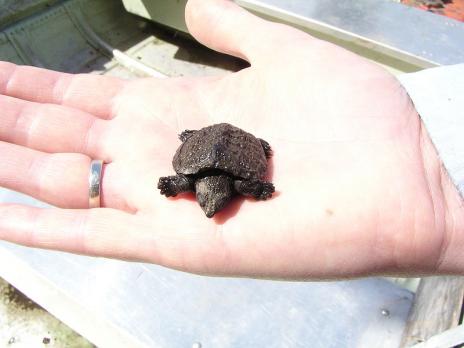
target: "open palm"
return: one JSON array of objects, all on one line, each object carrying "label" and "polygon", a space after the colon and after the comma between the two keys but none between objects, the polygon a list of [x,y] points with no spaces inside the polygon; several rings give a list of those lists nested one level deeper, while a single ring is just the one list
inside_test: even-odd
[{"label": "open palm", "polygon": [[[197,273],[292,278],[331,277],[400,271],[413,267],[431,272],[439,260],[443,239],[442,212],[437,208],[441,193],[432,190],[439,175],[438,163],[425,161],[422,150],[424,135],[419,118],[409,98],[394,77],[381,68],[349,52],[290,28],[260,20],[228,1],[189,1],[187,19],[192,34],[207,46],[248,60],[252,66],[237,73],[217,77],[197,78],[121,80],[98,76],[65,74],[0,63],[0,85],[2,112],[0,119],[0,185],[25,193],[64,209],[40,209],[6,204],[0,205],[0,238],[22,244],[86,254],[146,261]],[[161,196],[155,186],[159,177],[174,174],[170,160],[179,144],[177,134],[186,129],[197,129],[220,122],[228,122],[268,141],[274,150],[268,177],[277,187],[272,200],[237,199],[212,219],[207,219],[191,194],[172,199]],[[102,209],[88,209],[88,172],[91,159],[102,159],[106,162],[102,185]]]}]

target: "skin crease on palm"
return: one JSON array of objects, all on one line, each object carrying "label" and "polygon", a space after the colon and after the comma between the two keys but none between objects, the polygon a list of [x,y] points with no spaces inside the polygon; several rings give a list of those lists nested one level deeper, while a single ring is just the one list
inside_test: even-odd
[{"label": "skin crease on palm", "polygon": [[[441,167],[439,159],[407,93],[393,76],[377,65],[326,42],[320,41],[292,28],[258,19],[227,0],[190,0],[187,6],[186,17],[190,32],[197,40],[216,50],[249,60],[251,66],[236,73],[202,78],[144,79],[126,81],[102,76],[70,75],[0,63],[0,159],[0,186],[23,192],[55,205],[57,209],[40,209],[0,203],[0,239],[35,247],[56,249],[77,253],[149,262],[200,274],[296,279],[324,279],[380,274],[463,273],[463,261],[458,250],[463,247],[462,228],[463,217],[460,198]],[[175,174],[170,163],[179,143],[177,136],[183,129],[196,129],[220,122],[228,122],[268,141],[274,150],[269,172],[277,191],[271,200],[260,202],[249,199],[237,199],[212,219],[207,219],[191,194],[168,199],[160,195],[155,185],[159,177]],[[101,209],[88,209],[87,177],[91,158],[105,160]]]}]

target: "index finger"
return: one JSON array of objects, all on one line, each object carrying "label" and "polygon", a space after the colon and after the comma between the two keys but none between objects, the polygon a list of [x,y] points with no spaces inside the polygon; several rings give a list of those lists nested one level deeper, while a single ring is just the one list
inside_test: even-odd
[{"label": "index finger", "polygon": [[103,119],[109,119],[113,117],[113,100],[126,84],[126,81],[117,78],[106,76],[87,74],[79,74],[75,75],[27,66],[18,66],[14,64],[5,62],[0,62],[0,93],[9,96],[25,100],[42,103],[60,104],[80,109]]}]

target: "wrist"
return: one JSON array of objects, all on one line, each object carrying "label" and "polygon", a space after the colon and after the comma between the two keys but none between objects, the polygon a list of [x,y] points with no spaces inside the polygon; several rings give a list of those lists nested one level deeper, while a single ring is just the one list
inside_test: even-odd
[{"label": "wrist", "polygon": [[422,123],[421,132],[421,148],[424,165],[425,176],[428,183],[434,209],[434,213],[436,220],[436,228],[441,230],[443,236],[440,248],[439,256],[434,272],[441,274],[464,274],[464,207],[463,200],[458,190],[452,181],[438,154],[424,125]]}]

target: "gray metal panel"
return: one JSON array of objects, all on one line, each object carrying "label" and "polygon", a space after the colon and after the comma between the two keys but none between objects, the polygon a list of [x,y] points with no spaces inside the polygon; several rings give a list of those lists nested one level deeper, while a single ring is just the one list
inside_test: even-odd
[{"label": "gray metal panel", "polygon": [[[239,347],[361,347],[398,348],[412,300],[412,293],[382,279],[375,278],[334,282],[287,282],[245,279],[212,278],[192,275],[152,265],[80,256],[57,252],[32,249],[0,242],[0,276],[11,282],[27,295],[100,347],[191,347],[196,342],[201,342],[203,348],[210,347],[232,348]],[[1,189],[0,200],[40,206],[46,206],[28,197]],[[35,280],[33,286],[24,279],[30,277]],[[46,290],[41,290],[42,282],[47,284]]]},{"label": "gray metal panel", "polygon": [[15,49],[13,45],[9,40],[6,34],[0,32],[0,59],[16,63],[17,64],[24,64],[24,62],[20,57]]},{"label": "gray metal panel", "polygon": [[464,62],[464,23],[386,0],[359,0],[355,1],[341,0],[327,0],[323,1],[309,0],[236,0],[239,4],[260,14],[295,24],[304,28],[366,48],[370,50],[420,66],[443,65],[453,64]]},{"label": "gray metal panel", "polygon": [[34,13],[45,9],[62,0],[20,0],[22,1],[14,0],[0,0],[0,28],[26,17]]}]

